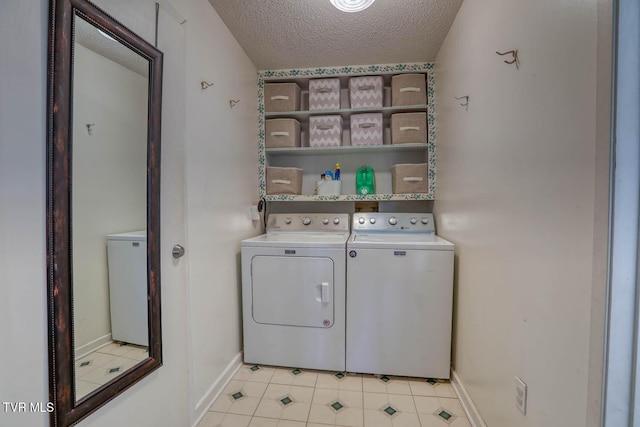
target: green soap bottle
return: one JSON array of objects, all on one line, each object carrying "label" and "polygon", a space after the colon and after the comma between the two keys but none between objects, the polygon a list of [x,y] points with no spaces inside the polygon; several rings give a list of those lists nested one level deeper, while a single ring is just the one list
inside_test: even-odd
[{"label": "green soap bottle", "polygon": [[372,168],[367,166],[363,166],[359,168],[356,174],[356,194],[375,194],[375,176],[374,172]]}]

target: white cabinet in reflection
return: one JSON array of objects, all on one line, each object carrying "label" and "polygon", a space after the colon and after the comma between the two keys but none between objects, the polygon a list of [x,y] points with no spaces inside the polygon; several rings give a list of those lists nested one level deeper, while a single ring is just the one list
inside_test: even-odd
[{"label": "white cabinet in reflection", "polygon": [[124,233],[107,235],[107,248],[110,300],[110,307],[112,340],[145,346],[148,346],[147,266],[146,230]]}]

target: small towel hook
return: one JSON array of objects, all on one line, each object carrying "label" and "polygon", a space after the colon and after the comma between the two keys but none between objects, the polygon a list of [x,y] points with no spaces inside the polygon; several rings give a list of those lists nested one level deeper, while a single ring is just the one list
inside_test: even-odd
[{"label": "small towel hook", "polygon": [[203,91],[209,87],[214,85],[214,83],[209,83],[205,81],[201,81],[201,85],[202,91]]},{"label": "small towel hook", "polygon": [[93,129],[93,125],[94,127],[95,123],[86,124],[86,128],[87,128],[88,135],[92,135]]},{"label": "small towel hook", "polygon": [[231,100],[229,101],[230,107],[231,108],[232,108],[241,101],[239,100]]},{"label": "small towel hook", "polygon": [[465,101],[464,103],[460,103],[461,106],[464,106],[466,111],[468,111],[469,100],[469,96],[462,96],[460,97],[454,97],[454,99],[459,100],[460,100],[464,99]]},{"label": "small towel hook", "polygon": [[519,69],[519,65],[518,50],[516,49],[514,50],[508,51],[503,53],[496,51],[496,54],[502,56],[510,54],[513,56],[513,59],[510,61],[505,60],[504,62],[508,64],[515,64],[517,69]]}]

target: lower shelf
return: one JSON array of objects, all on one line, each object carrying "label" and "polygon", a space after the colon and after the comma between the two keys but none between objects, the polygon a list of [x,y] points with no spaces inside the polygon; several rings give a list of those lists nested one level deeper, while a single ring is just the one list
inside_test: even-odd
[{"label": "lower shelf", "polygon": [[270,202],[275,201],[294,201],[307,202],[320,201],[327,202],[350,201],[422,201],[435,200],[430,194],[424,193],[414,194],[376,194],[360,195],[356,194],[346,195],[290,195],[286,194],[276,195],[266,195],[265,200]]}]

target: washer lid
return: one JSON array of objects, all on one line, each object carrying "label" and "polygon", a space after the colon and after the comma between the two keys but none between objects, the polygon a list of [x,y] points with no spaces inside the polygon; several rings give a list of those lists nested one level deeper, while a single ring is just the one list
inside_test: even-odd
[{"label": "washer lid", "polygon": [[107,240],[114,240],[135,241],[146,240],[147,236],[147,230],[139,230],[141,231],[136,231],[107,235]]},{"label": "washer lid", "polygon": [[328,233],[324,232],[314,233],[292,232],[283,232],[281,233],[269,233],[248,239],[242,241],[242,247],[306,247],[313,248],[317,247],[326,248],[344,248],[347,240],[349,237],[349,233]]},{"label": "washer lid", "polygon": [[369,234],[361,233],[353,233],[348,243],[349,248],[372,249],[382,248],[386,249],[395,248],[417,249],[424,250],[454,250],[454,244],[443,239],[436,235],[421,233],[373,233]]}]

